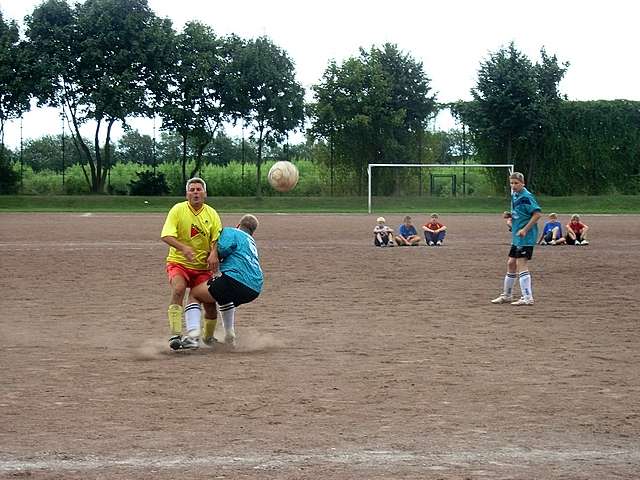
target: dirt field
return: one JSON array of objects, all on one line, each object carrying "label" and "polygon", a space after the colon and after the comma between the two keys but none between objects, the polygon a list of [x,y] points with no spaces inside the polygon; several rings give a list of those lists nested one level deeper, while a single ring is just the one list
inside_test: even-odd
[{"label": "dirt field", "polygon": [[[205,349],[180,353],[168,352],[166,310],[169,292],[163,268],[166,248],[157,238],[165,215],[0,214],[1,301],[0,478],[210,479],[638,479],[640,475],[640,216],[584,216],[594,233],[589,247],[537,247],[531,265],[536,304],[531,307],[494,306],[488,302],[501,291],[509,238],[499,216],[442,216],[450,231],[445,247],[373,248],[370,235],[376,216],[262,215],[257,237],[266,279],[262,296],[237,311],[238,351]],[[225,225],[236,224],[238,215],[222,215]],[[388,215],[386,219],[397,227],[402,215]],[[416,225],[428,217],[415,216]]]}]

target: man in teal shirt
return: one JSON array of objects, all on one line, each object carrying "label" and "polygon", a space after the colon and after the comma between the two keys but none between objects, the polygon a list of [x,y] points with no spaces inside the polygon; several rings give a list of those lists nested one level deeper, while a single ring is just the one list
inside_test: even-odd
[{"label": "man in teal shirt", "polygon": [[[225,343],[236,346],[235,321],[235,310],[237,306],[255,300],[259,295],[263,286],[263,273],[260,266],[257,248],[253,236],[259,222],[255,216],[247,214],[242,217],[236,228],[224,228],[217,242],[217,249],[220,260],[220,275],[213,278],[206,284],[201,284],[195,287],[192,291],[193,296],[201,302],[217,301],[225,329]],[[212,336],[203,338],[205,344],[212,344],[214,340]]]},{"label": "man in teal shirt", "polygon": [[[509,178],[511,189],[511,219],[512,243],[508,257],[507,266],[507,273],[504,280],[503,294],[491,301],[495,304],[530,305],[534,304],[531,285],[531,278],[528,268],[528,262],[532,257],[533,249],[538,237],[538,228],[537,223],[541,215],[541,209],[533,195],[526,188],[523,174],[515,171]],[[513,289],[516,278],[518,278],[522,296],[519,300],[513,301]]]}]

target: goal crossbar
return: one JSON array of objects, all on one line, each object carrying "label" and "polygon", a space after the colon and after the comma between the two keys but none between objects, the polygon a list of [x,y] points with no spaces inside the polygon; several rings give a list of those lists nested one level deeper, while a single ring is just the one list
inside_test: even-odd
[{"label": "goal crossbar", "polygon": [[442,167],[447,168],[467,168],[471,167],[490,168],[508,168],[511,175],[514,171],[514,164],[433,164],[399,164],[377,163],[373,164],[368,164],[367,174],[368,172],[368,213],[372,213],[372,170],[376,167],[412,167],[425,168],[423,167],[440,168]]}]

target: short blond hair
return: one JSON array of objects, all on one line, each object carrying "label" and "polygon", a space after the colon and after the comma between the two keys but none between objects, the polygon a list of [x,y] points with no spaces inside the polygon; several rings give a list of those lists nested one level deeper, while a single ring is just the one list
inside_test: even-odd
[{"label": "short blond hair", "polygon": [[246,230],[251,236],[255,232],[258,227],[259,223],[257,218],[253,215],[249,214],[245,214],[240,220],[239,225],[242,229]]},{"label": "short blond hair", "polygon": [[509,177],[509,179],[513,179],[518,181],[522,183],[525,183],[525,178],[523,174],[519,172],[513,172]]}]

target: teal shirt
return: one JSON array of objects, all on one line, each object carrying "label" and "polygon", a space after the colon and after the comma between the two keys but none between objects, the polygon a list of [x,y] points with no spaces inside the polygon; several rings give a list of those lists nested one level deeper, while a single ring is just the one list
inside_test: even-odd
[{"label": "teal shirt", "polygon": [[217,250],[221,259],[220,268],[221,272],[233,278],[256,292],[260,293],[263,286],[263,273],[260,266],[257,248],[254,240],[252,236],[236,228],[225,227],[222,231],[217,244]]},{"label": "teal shirt", "polygon": [[537,243],[538,233],[538,227],[536,222],[524,237],[517,236],[517,232],[527,225],[533,215],[536,211],[540,212],[541,208],[534,196],[524,187],[520,193],[512,193],[511,203],[512,225],[512,244],[515,246],[533,246]]}]

